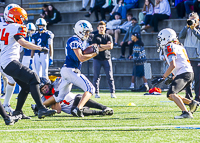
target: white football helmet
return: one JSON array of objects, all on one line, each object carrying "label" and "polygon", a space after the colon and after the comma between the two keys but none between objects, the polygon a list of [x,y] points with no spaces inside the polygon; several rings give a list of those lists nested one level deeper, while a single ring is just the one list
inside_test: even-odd
[{"label": "white football helmet", "polygon": [[177,38],[176,32],[172,29],[168,28],[164,28],[166,29],[161,30],[158,35],[157,37],[158,43],[160,47],[160,48],[164,48],[166,44],[167,44],[172,41],[176,40]]},{"label": "white football helmet", "polygon": [[21,7],[19,5],[15,4],[10,4],[8,5],[7,5],[4,11],[4,17],[5,21],[8,21],[7,17],[8,15],[9,10],[15,7]]},{"label": "white football helmet", "polygon": [[88,32],[90,32],[94,31],[93,30],[91,23],[86,20],[80,20],[75,24],[74,31],[78,37],[79,37],[83,40],[87,40],[89,36],[89,33],[88,34],[88,36],[86,36],[86,32],[90,31]]},{"label": "white football helmet", "polygon": [[40,18],[36,20],[36,24],[35,24],[38,30],[43,31],[41,30],[43,29],[38,29],[38,26],[42,25],[43,27],[44,25],[44,29],[43,30],[47,30],[46,29],[47,24],[45,19],[41,18]]},{"label": "white football helmet", "polygon": [[27,27],[28,31],[28,36],[32,36],[33,33],[35,33],[36,29],[35,25],[32,23],[28,23],[26,27]]},{"label": "white football helmet", "polygon": [[30,30],[35,31],[36,29],[35,25],[32,23],[28,23],[27,26],[28,32]]}]

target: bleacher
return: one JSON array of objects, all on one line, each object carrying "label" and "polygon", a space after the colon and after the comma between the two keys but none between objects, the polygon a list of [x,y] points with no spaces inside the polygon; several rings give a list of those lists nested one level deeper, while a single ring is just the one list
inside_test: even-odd
[{"label": "bleacher", "polygon": [[[97,24],[96,22],[92,22],[96,19],[93,13],[90,18],[83,16],[88,12],[81,12],[78,10],[82,8],[82,0],[26,0],[22,0],[23,4],[22,7],[26,9],[28,13],[29,17],[29,21],[35,23],[36,19],[40,17],[40,13],[42,12],[42,5],[45,3],[51,3],[61,12],[62,18],[61,22],[48,28],[55,34],[54,43],[54,63],[52,67],[50,67],[50,72],[57,74],[60,74],[55,68],[61,68],[64,62],[65,58],[65,45],[68,38],[74,34],[73,29],[75,23],[79,20],[84,19],[90,21],[93,26],[93,29],[96,30]],[[114,47],[111,51],[112,56],[113,68],[116,89],[128,89],[130,85],[133,65],[134,64],[132,60],[117,60],[120,56],[121,52],[120,47]],[[159,53],[157,53],[156,42],[157,33],[150,33],[151,29],[150,28],[149,33],[142,34],[142,39],[145,45],[146,54],[148,59],[147,62],[151,64],[151,68],[153,76],[157,76],[162,74],[165,69],[165,64],[159,60]],[[171,8],[172,12],[170,19],[165,20],[159,23],[159,30],[166,28],[173,28],[178,34],[182,29],[186,24],[186,19],[176,19],[176,13],[175,8]],[[93,81],[93,65],[92,67],[93,60],[89,60],[88,62],[84,62],[82,68],[82,73],[89,77],[90,81]],[[100,89],[108,89],[108,86],[105,74],[102,67],[101,72],[101,76]],[[144,5],[144,0],[139,0],[139,8],[133,9],[130,11],[137,19],[139,13],[142,9],[143,3]],[[20,4],[20,0],[8,0],[7,3],[8,4],[13,2],[14,3]],[[137,79],[137,88],[142,84],[142,79]],[[119,37],[119,42],[121,42],[124,36],[124,34]],[[126,56],[128,56],[128,47],[126,50]],[[163,83],[160,87],[164,88],[166,87]],[[148,81],[149,85],[151,85],[149,79]],[[89,7],[86,8],[89,9]]]}]

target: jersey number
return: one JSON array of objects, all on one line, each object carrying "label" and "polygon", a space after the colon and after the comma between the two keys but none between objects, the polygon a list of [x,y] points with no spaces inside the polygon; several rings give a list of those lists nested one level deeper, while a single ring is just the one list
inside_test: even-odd
[{"label": "jersey number", "polygon": [[42,45],[40,45],[42,40],[41,39],[40,37],[37,41],[38,42],[37,45],[40,46]]},{"label": "jersey number", "polygon": [[[8,45],[8,41],[9,33],[6,33],[5,35],[5,29],[6,31],[5,27],[2,31],[2,34],[0,39],[2,40],[0,41],[4,41],[4,45]],[[1,33],[1,28],[0,31]]]},{"label": "jersey number", "polygon": [[170,53],[172,50],[170,46],[167,46],[167,51]]}]

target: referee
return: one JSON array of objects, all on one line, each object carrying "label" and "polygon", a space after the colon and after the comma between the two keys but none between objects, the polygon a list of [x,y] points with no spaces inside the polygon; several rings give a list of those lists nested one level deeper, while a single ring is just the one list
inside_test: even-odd
[{"label": "referee", "polygon": [[101,21],[98,24],[97,28],[98,30],[98,34],[94,35],[94,37],[92,43],[93,44],[98,44],[101,49],[99,53],[100,54],[93,58],[94,59],[93,62],[94,73],[93,84],[95,88],[95,94],[96,92],[95,98],[100,98],[99,93],[100,75],[100,70],[103,65],[104,70],[106,74],[106,78],[108,82],[110,88],[111,98],[116,98],[115,93],[115,88],[113,74],[111,58],[111,54],[110,51],[113,47],[113,42],[112,37],[108,34],[105,33],[106,29],[106,25],[105,22]]}]

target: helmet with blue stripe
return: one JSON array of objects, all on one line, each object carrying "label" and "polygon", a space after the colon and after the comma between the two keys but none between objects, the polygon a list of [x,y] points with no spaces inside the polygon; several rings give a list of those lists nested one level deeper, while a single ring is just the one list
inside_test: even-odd
[{"label": "helmet with blue stripe", "polygon": [[35,31],[36,29],[35,25],[32,23],[28,23],[27,26],[28,31]]},{"label": "helmet with blue stripe", "polygon": [[4,17],[5,21],[8,21],[8,18],[7,18],[9,10],[15,7],[19,7],[20,9],[20,6],[16,4],[11,4],[7,5],[4,11]]},{"label": "helmet with blue stripe", "polygon": [[86,20],[80,20],[75,24],[74,31],[78,37],[79,37],[83,40],[87,40],[89,36],[89,32],[92,32],[93,30],[92,26],[90,22]]},{"label": "helmet with blue stripe", "polygon": [[40,18],[36,20],[36,24],[35,24],[37,28],[37,29],[41,31],[42,30],[38,29],[38,26],[44,26],[44,30],[46,30],[46,28],[47,24],[45,19],[41,18]]}]

